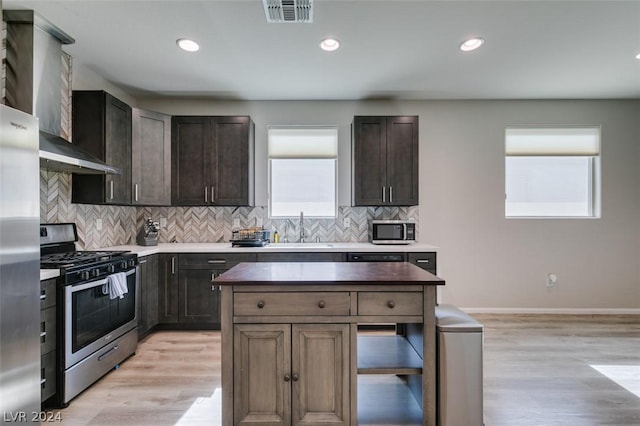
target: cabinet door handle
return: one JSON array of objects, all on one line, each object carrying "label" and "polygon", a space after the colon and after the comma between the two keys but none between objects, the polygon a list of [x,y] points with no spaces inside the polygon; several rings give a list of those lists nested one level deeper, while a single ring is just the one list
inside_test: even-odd
[{"label": "cabinet door handle", "polygon": [[289,382],[291,380],[291,376],[287,373],[286,375],[285,373],[284,380],[285,382]]},{"label": "cabinet door handle", "polygon": [[211,189],[211,203],[214,203],[215,201],[215,186],[212,186]]},{"label": "cabinet door handle", "polygon": [[395,307],[395,302],[391,300],[387,302],[387,306],[392,309]]},{"label": "cabinet door handle", "polygon": [[392,203],[393,203],[393,193],[392,186],[389,186],[389,202]]},{"label": "cabinet door handle", "polygon": [[261,300],[257,302],[257,307],[260,309],[264,308],[265,304],[265,302]]},{"label": "cabinet door handle", "polygon": [[324,301],[319,301],[318,303],[318,307],[322,309],[324,309],[326,305]]},{"label": "cabinet door handle", "polygon": [[40,300],[45,300],[47,296],[46,297],[46,292],[45,290],[41,290]]},{"label": "cabinet door handle", "polygon": [[112,180],[111,179],[109,183],[110,189],[110,200],[113,200],[114,198],[114,181]]},{"label": "cabinet door handle", "polygon": [[430,263],[430,260],[428,259],[418,259],[417,258],[416,263]]},{"label": "cabinet door handle", "polygon": [[208,203],[208,187],[205,186],[204,189],[204,202],[207,203]]},{"label": "cabinet door handle", "polygon": [[293,373],[292,378],[293,381],[296,382],[299,380],[299,377],[297,373]]},{"label": "cabinet door handle", "polygon": [[171,261],[171,271],[172,275],[175,275],[175,256],[172,256]]},{"label": "cabinet door handle", "polygon": [[385,203],[386,201],[386,193],[384,185],[382,188],[382,202]]},{"label": "cabinet door handle", "polygon": [[139,264],[142,264],[147,263],[147,260],[139,260]]},{"label": "cabinet door handle", "polygon": [[226,262],[226,260],[220,259],[222,260],[211,259],[213,260],[208,260],[208,263],[211,264],[225,264]]},{"label": "cabinet door handle", "polygon": [[135,201],[138,202],[139,200],[138,184],[134,184],[134,193]]}]

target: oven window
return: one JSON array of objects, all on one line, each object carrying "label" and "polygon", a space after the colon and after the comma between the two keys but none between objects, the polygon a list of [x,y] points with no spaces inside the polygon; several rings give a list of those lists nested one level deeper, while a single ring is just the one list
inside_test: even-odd
[{"label": "oven window", "polygon": [[128,291],[122,299],[110,299],[109,294],[103,294],[103,289],[101,285],[78,291],[72,292],[72,349],[74,353],[95,341],[107,335],[123,325],[135,319],[135,274],[130,274],[127,279],[127,285]]}]

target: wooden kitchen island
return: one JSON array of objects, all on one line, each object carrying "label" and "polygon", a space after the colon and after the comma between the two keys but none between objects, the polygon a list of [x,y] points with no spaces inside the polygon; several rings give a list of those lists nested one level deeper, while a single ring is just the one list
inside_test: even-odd
[{"label": "wooden kitchen island", "polygon": [[[400,262],[324,263],[264,263],[240,263],[215,279],[212,284],[222,286],[222,425],[325,425],[436,424],[436,328],[435,319],[436,285],[444,285],[444,281],[415,265]],[[399,324],[397,334],[358,333],[358,324]]]}]

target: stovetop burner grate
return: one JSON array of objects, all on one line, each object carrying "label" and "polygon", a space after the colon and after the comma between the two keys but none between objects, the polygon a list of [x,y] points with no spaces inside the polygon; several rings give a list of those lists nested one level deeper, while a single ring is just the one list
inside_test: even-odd
[{"label": "stovetop burner grate", "polygon": [[53,253],[42,255],[40,264],[41,268],[56,268],[72,266],[100,261],[108,260],[120,256],[127,251],[72,251],[74,252]]}]

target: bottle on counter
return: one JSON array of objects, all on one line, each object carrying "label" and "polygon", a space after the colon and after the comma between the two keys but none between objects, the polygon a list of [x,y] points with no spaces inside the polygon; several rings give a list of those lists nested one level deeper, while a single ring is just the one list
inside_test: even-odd
[{"label": "bottle on counter", "polygon": [[273,235],[273,239],[274,241],[272,242],[276,243],[279,243],[279,235],[277,231],[278,230],[276,230]]}]

